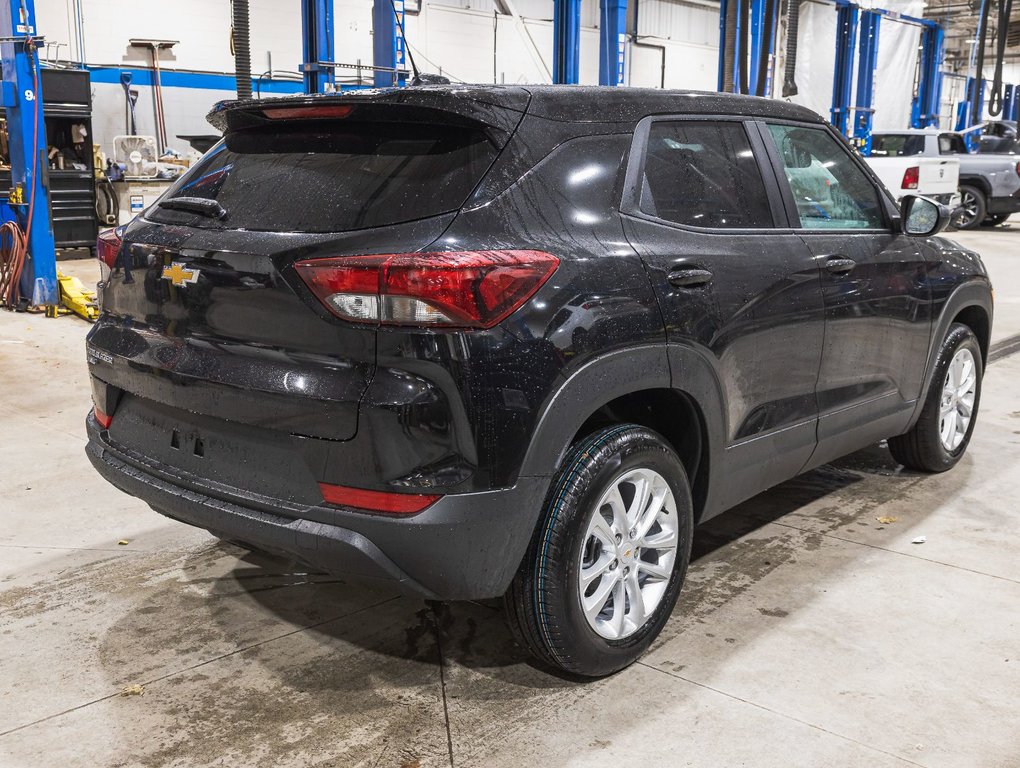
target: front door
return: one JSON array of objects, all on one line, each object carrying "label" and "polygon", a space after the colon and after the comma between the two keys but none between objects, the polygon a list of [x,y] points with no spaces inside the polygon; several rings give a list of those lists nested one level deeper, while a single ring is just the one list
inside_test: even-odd
[{"label": "front door", "polygon": [[825,310],[825,338],[817,388],[819,409],[818,448],[810,463],[815,466],[903,431],[921,394],[931,330],[931,308],[926,266],[918,242],[893,228],[882,194],[855,156],[826,127],[769,123],[764,135],[786,182],[784,189],[799,234],[820,268]]},{"label": "front door", "polygon": [[624,203],[626,235],[646,265],[664,317],[675,386],[684,389],[684,355],[693,350],[713,367],[723,405],[725,428],[724,467],[713,467],[713,475],[724,478],[708,505],[711,514],[798,473],[815,448],[817,408],[815,394],[824,324],[818,269],[804,241],[787,227],[779,186],[756,126],[739,118],[648,118],[636,131],[636,152],[627,178],[632,198]]}]

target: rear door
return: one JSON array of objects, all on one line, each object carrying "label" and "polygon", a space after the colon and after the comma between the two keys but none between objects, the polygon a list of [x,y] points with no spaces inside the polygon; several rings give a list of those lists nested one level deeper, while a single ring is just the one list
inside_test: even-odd
[{"label": "rear door", "polygon": [[903,430],[921,390],[931,329],[930,295],[925,262],[917,241],[902,234],[892,222],[886,200],[857,157],[825,127],[771,121],[762,129],[782,180],[788,208],[799,235],[820,267],[825,310],[825,338],[817,389],[819,410],[818,449],[810,464],[820,464]]},{"label": "rear door", "polygon": [[788,229],[774,174],[755,126],[737,117],[647,118],[637,128],[627,186],[632,196],[623,202],[628,239],[645,262],[664,317],[675,382],[683,388],[684,369],[674,352],[679,348],[693,349],[713,366],[724,405],[726,466],[712,472],[726,478],[712,507],[722,509],[798,472],[815,448],[816,411],[815,386],[822,346],[823,316],[818,270],[802,239]]}]

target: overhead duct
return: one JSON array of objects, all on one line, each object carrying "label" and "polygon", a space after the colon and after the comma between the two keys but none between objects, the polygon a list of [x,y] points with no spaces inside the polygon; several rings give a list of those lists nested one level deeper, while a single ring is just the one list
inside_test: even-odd
[{"label": "overhead duct", "polygon": [[736,34],[737,22],[738,0],[729,0],[726,5],[725,16],[723,69],[723,92],[734,92],[734,70],[736,51]]},{"label": "overhead duct", "polygon": [[249,0],[232,0],[232,43],[235,62],[236,90],[238,99],[248,99],[252,97],[252,83],[249,20]]},{"label": "overhead duct", "polygon": [[796,96],[798,92],[795,76],[796,69],[800,7],[800,0],[787,0],[788,4],[787,12],[786,43],[784,70],[784,79],[782,89],[782,97]]}]

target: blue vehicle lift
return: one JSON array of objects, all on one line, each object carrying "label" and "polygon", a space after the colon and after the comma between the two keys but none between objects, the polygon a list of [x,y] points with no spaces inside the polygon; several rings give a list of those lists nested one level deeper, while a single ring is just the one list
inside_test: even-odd
[{"label": "blue vehicle lift", "polygon": [[579,82],[580,57],[580,22],[581,0],[554,0],[553,37],[553,82],[559,84],[575,84]]},{"label": "blue vehicle lift", "polygon": [[305,92],[310,94],[325,92],[327,87],[332,88],[335,81],[333,68],[329,63],[334,62],[334,25],[333,0],[301,0],[303,51],[304,62],[302,66]]},{"label": "blue vehicle lift", "polygon": [[[779,8],[779,2],[773,2],[771,21],[767,18],[769,11],[767,0],[720,0],[720,23],[719,65],[717,87],[719,91],[765,96],[771,93],[771,65],[773,60]],[[735,8],[734,18],[733,51],[727,49],[727,19],[731,4]],[[763,87],[759,93],[758,87],[763,48],[767,47],[766,69]],[[741,80],[741,61],[745,65],[748,75],[746,89]],[[732,82],[726,82],[727,61],[732,58]],[[746,18],[749,34],[745,35],[743,25]]]},{"label": "blue vehicle lift", "polygon": [[830,112],[832,125],[844,135],[848,135],[851,106],[852,70],[854,49],[858,25],[858,7],[844,0],[837,0],[836,55],[834,71],[832,104]]},{"label": "blue vehicle lift", "polygon": [[599,61],[599,85],[621,86],[625,81],[626,30],[627,0],[600,0],[600,38]]},{"label": "blue vehicle lift", "polygon": [[880,21],[883,16],[900,22],[914,24],[922,29],[920,68],[917,94],[912,102],[911,127],[920,128],[938,125],[943,76],[941,69],[944,57],[944,29],[934,21],[878,9],[866,10],[859,13],[857,7],[844,0],[837,0],[837,52],[832,105],[832,123],[846,134],[849,110],[854,37],[859,27],[860,35],[858,77],[853,129],[853,138],[865,152],[870,151],[874,94],[874,74],[877,65]]},{"label": "blue vehicle lift", "polygon": [[38,51],[42,38],[37,35],[34,0],[0,0],[0,54],[3,74],[2,103],[6,111],[12,181],[13,188],[7,204],[19,226],[27,232],[27,256],[20,283],[21,294],[40,304],[55,304],[59,301],[54,237],[50,219],[49,193],[44,181],[47,169],[45,124],[42,114],[42,100]]},{"label": "blue vehicle lift", "polygon": [[1006,84],[1004,87],[1004,94],[1002,119],[1016,121],[1020,115],[1020,85]]},{"label": "blue vehicle lift", "polygon": [[402,73],[406,59],[405,41],[402,34],[405,14],[404,0],[374,0],[372,16],[373,24],[373,66],[375,67],[373,79],[375,87],[387,87],[406,85],[406,78]]},{"label": "blue vehicle lift", "polygon": [[[768,4],[763,0],[750,0],[750,43],[748,47],[750,55],[749,70],[749,90],[752,95],[766,96],[771,94],[772,68],[780,2],[773,2],[771,20],[767,19],[769,12]],[[762,51],[767,46],[764,87],[759,91],[757,85],[761,79],[760,67],[762,60]]]},{"label": "blue vehicle lift", "polygon": [[874,109],[874,79],[877,62],[881,15],[871,10],[861,12],[859,19],[859,43],[857,84],[854,114],[853,137],[859,149],[866,155],[870,154]]},{"label": "blue vehicle lift", "polygon": [[978,141],[978,131],[969,129],[980,122],[984,109],[984,93],[987,83],[983,78],[979,87],[975,89],[975,78],[968,77],[966,83],[967,98],[958,103],[957,108],[955,131],[964,132],[964,137],[968,147],[972,150],[976,149]]},{"label": "blue vehicle lift", "polygon": [[945,54],[944,31],[941,25],[931,22],[925,22],[923,26],[921,45],[920,72],[917,94],[912,102],[911,117],[911,128],[922,128],[938,126],[942,89],[942,66]]}]

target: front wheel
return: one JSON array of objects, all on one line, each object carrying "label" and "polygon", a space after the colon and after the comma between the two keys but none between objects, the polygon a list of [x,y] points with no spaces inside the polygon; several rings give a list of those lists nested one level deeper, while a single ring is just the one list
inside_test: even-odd
[{"label": "front wheel", "polygon": [[938,354],[930,387],[920,416],[914,427],[906,434],[888,439],[889,449],[895,459],[908,468],[929,472],[943,472],[953,467],[962,457],[969,443],[975,424],[980,398],[983,367],[981,350],[976,337],[968,326],[955,323],[950,328]]},{"label": "front wheel", "polygon": [[597,431],[575,444],[558,472],[531,546],[504,600],[507,617],[517,639],[539,659],[574,674],[596,677],[610,674],[633,663],[649,646],[667,621],[677,599],[690,558],[693,509],[689,484],[682,464],[668,443],[659,435],[638,425],[617,425]]}]

